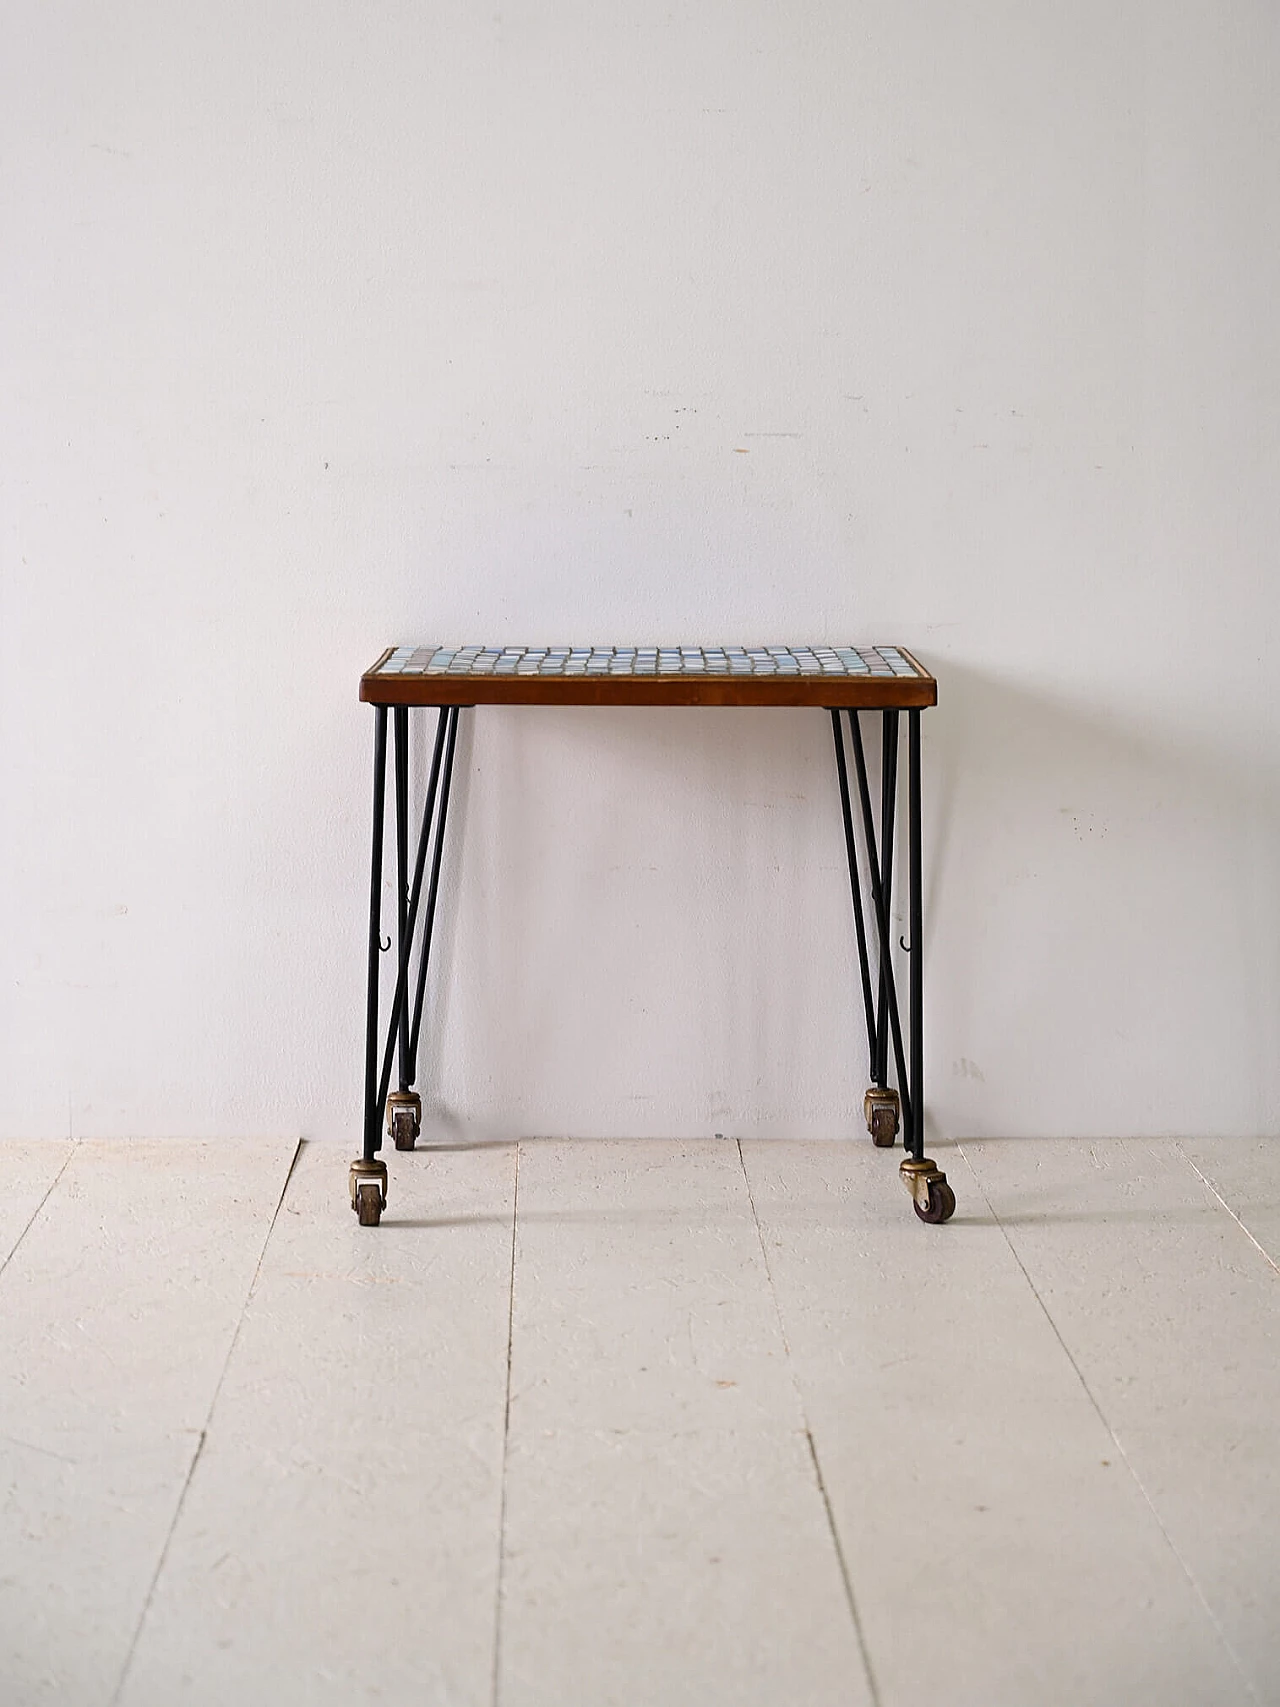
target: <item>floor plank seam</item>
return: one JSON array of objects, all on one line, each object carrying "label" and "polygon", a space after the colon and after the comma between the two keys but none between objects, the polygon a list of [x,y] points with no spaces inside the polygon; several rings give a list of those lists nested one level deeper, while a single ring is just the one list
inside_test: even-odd
[{"label": "floor plank seam", "polygon": [[2,1274],[18,1251],[43,1210],[51,1195],[63,1176],[78,1147],[79,1141],[73,1139],[67,1156],[22,1229],[12,1248],[0,1263],[0,1274]]},{"label": "floor plank seam", "polygon": [[245,1295],[209,1405],[205,1420],[171,1519],[117,1683],[108,1707],[117,1707],[126,1684],[193,1480],[205,1446],[217,1406],[242,1329],[246,1314],[259,1282],[266,1253],[305,1142],[299,1139],[296,1145],[260,1250],[251,1281]]},{"label": "floor plank seam", "polygon": [[512,1359],[514,1319],[514,1302],[520,1157],[520,1145],[518,1140],[515,1147],[511,1240],[506,1381],[500,1486],[498,1541],[498,1564],[495,1600],[494,1644],[491,1696],[493,1707],[498,1707],[499,1693],[504,1581],[508,1448],[510,1432]]},{"label": "floor plank seam", "polygon": [[1237,1224],[1245,1236],[1275,1272],[1280,1273],[1280,1265],[1252,1233],[1241,1217],[1179,1144],[1175,1144],[1176,1149],[1209,1192]]},{"label": "floor plank seam", "polygon": [[807,1417],[803,1395],[796,1377],[782,1310],[769,1259],[767,1246],[759,1219],[741,1140],[736,1139],[738,1154],[767,1279],[790,1376],[807,1443],[816,1485],[822,1502],[847,1604],[863,1663],[872,1707],[881,1707],[881,1699],[854,1591],[848,1563],[839,1534],[832,1504],[823,1474],[814,1436]]},{"label": "floor plank seam", "polygon": [[1249,1699],[1261,1706],[1261,1698],[1188,1563],[1174,1541],[1118,1434],[1108,1418],[1022,1259],[1008,1231],[982,1185],[976,1170],[960,1143],[956,1147],[963,1159],[976,1189],[986,1204],[1031,1292],[1076,1375],[1081,1387],[1112,1441],[1115,1449],[1138,1490],[1162,1536],[1215,1630],[1243,1685]]},{"label": "floor plank seam", "polygon": [[822,1500],[828,1527],[839,1568],[847,1602],[863,1661],[872,1707],[881,1707],[881,1698],[857,1606],[846,1556],[840,1538],[830,1497],[822,1470],[812,1430],[806,1426],[805,1433],[816,1483]]}]

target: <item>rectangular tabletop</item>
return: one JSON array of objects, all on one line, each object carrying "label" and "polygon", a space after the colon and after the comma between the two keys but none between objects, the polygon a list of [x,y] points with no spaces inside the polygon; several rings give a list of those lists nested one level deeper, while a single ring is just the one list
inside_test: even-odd
[{"label": "rectangular tabletop", "polygon": [[360,700],[379,705],[426,706],[492,704],[598,705],[696,705],[854,707],[878,709],[920,708],[937,704],[936,681],[905,648],[892,646],[642,647],[452,647],[429,645],[392,647],[361,677]]}]

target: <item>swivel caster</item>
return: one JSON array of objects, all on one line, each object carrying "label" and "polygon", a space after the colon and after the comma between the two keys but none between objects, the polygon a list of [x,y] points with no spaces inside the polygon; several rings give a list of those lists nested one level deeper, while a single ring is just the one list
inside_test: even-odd
[{"label": "swivel caster", "polygon": [[917,1217],[928,1224],[940,1224],[948,1221],[955,1212],[956,1200],[944,1174],[930,1158],[907,1156],[900,1165],[900,1177],[911,1196]]},{"label": "swivel caster", "polygon": [[866,1092],[864,1098],[864,1116],[875,1147],[887,1148],[893,1146],[899,1129],[899,1117],[900,1105],[898,1092],[886,1086],[871,1086]]},{"label": "swivel caster", "polygon": [[351,1164],[349,1176],[351,1203],[361,1226],[377,1226],[386,1205],[387,1175],[386,1164],[380,1160],[358,1159]]},{"label": "swivel caster", "polygon": [[386,1110],[388,1135],[392,1138],[396,1149],[400,1151],[412,1151],[421,1129],[421,1099],[416,1092],[400,1090],[392,1092],[388,1098]]}]

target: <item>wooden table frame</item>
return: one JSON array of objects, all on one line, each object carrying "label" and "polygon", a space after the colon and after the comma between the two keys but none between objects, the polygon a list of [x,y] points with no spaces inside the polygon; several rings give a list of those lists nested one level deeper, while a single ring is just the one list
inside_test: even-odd
[{"label": "wooden table frame", "polygon": [[[865,1122],[877,1146],[892,1147],[901,1129],[905,1154],[899,1169],[920,1220],[938,1224],[951,1218],[956,1202],[945,1176],[924,1153],[921,790],[920,711],[937,703],[937,682],[904,647],[534,649],[390,647],[361,679],[360,698],[375,709],[373,829],[368,956],[363,1151],[350,1171],[350,1198],[363,1225],[378,1225],[387,1201],[388,1169],[379,1156],[385,1130],[399,1150],[412,1150],[421,1131],[421,1098],[415,1088],[419,1042],[461,710],[479,705],[810,707],[829,711],[852,900],[871,1081],[864,1099]],[[901,714],[907,722],[908,957],[908,1010],[901,1011],[892,952],[891,908]],[[396,896],[396,979],[384,1044],[380,1047],[379,1019],[388,732],[392,728]],[[437,711],[433,748],[415,855],[410,868],[409,716],[413,709]],[[881,790],[877,825],[869,782],[861,714],[871,710],[881,717]],[[856,791],[876,951],[873,974],[852,795]],[[416,974],[410,974],[415,943],[419,944]]]}]

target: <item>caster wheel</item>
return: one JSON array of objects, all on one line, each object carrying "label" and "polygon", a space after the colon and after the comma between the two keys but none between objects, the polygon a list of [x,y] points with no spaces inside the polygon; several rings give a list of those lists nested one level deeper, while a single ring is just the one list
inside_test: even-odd
[{"label": "caster wheel", "polygon": [[349,1187],[351,1204],[361,1226],[377,1226],[386,1205],[387,1171],[385,1163],[378,1159],[368,1160],[362,1158],[352,1163],[349,1175]]},{"label": "caster wheel", "polygon": [[941,1224],[949,1220],[957,1207],[954,1192],[945,1180],[928,1182],[927,1201],[923,1206],[919,1198],[913,1198],[913,1207],[918,1218],[929,1224]]},{"label": "caster wheel", "polygon": [[421,1101],[417,1093],[409,1091],[394,1091],[388,1098],[386,1110],[387,1131],[398,1151],[412,1151],[415,1147],[416,1139],[421,1130]]},{"label": "caster wheel", "polygon": [[922,1221],[931,1224],[940,1224],[950,1219],[955,1210],[956,1200],[944,1174],[929,1157],[909,1155],[899,1164],[899,1174],[912,1199],[916,1215]]},{"label": "caster wheel", "polygon": [[897,1133],[897,1122],[894,1110],[889,1106],[881,1104],[873,1108],[870,1124],[870,1130],[873,1143],[878,1148],[889,1148],[894,1145]]},{"label": "caster wheel", "polygon": [[864,1095],[864,1115],[868,1130],[876,1147],[887,1148],[894,1145],[900,1126],[900,1103],[897,1091],[885,1086],[871,1086]]}]

